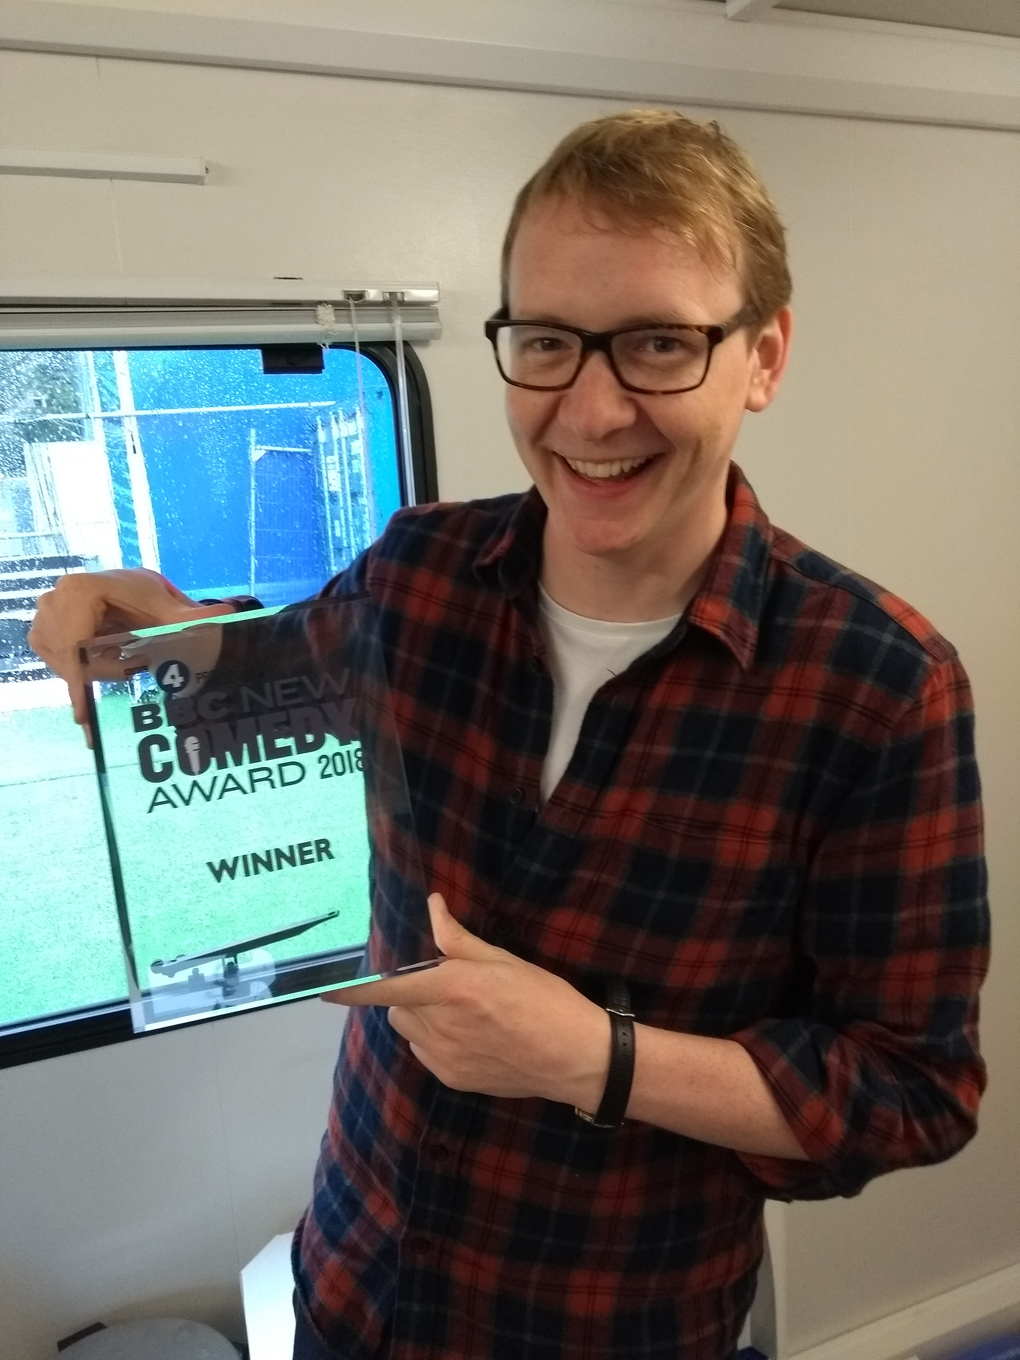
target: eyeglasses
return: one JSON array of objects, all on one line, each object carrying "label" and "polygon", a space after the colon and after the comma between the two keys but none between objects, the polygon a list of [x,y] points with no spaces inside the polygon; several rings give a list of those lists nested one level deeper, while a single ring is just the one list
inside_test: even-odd
[{"label": "eyeglasses", "polygon": [[589,354],[596,351],[605,354],[616,380],[628,391],[649,395],[667,395],[695,390],[705,382],[714,349],[731,334],[755,320],[756,311],[749,303],[727,322],[719,325],[677,324],[642,325],[595,333],[574,327],[536,321],[508,319],[503,308],[485,323],[485,334],[493,346],[498,369],[505,382],[525,389],[549,391],[565,390],[573,384]]}]

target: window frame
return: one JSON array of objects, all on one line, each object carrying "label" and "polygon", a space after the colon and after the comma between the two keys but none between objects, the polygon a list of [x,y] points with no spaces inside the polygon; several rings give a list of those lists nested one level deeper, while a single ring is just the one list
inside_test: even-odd
[{"label": "window frame", "polygon": [[[125,1041],[150,1037],[133,1031],[128,1000],[120,1000],[62,1012],[5,1026],[0,1032],[0,1070],[50,1058],[64,1056]],[[414,488],[407,489],[398,403],[396,343],[388,340],[373,340],[360,342],[360,353],[376,363],[388,384],[393,410],[402,505],[422,504],[438,500],[438,479],[431,399],[424,367],[412,344],[404,342],[404,359]],[[259,344],[227,345],[110,345],[119,349],[259,349]],[[351,952],[343,979],[355,977],[364,951],[360,949]],[[196,1021],[183,1021],[180,1028],[207,1024],[247,1012],[225,1012]],[[355,352],[354,343],[338,340],[329,347]],[[96,346],[68,344],[67,349],[92,349]],[[305,998],[291,998],[275,1004],[288,1005]]]}]

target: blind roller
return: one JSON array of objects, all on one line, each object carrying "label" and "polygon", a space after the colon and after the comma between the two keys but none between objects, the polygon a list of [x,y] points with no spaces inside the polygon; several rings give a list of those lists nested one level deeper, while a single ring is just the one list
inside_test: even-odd
[{"label": "blind roller", "polygon": [[111,286],[60,293],[51,286],[46,297],[26,285],[0,284],[0,349],[45,349],[158,347],[217,345],[236,346],[293,343],[349,343],[355,340],[355,321],[358,341],[393,340],[397,311],[404,340],[414,343],[437,339],[441,333],[438,286],[402,286],[362,288],[292,284],[288,287],[231,285],[188,290],[182,285],[175,293],[120,281]]}]

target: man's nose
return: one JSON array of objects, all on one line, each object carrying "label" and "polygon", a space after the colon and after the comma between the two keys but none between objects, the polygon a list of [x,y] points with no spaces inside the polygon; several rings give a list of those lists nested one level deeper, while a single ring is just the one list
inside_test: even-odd
[{"label": "man's nose", "polygon": [[637,409],[633,396],[622,387],[612,370],[606,355],[596,351],[585,355],[579,372],[572,386],[563,393],[559,405],[558,416],[561,422],[574,432],[587,438],[598,438],[633,423],[636,417]]}]

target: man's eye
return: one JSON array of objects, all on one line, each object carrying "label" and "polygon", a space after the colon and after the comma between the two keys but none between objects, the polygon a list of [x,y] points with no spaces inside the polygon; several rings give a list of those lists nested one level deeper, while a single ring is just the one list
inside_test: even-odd
[{"label": "man's eye", "polygon": [[552,354],[569,347],[563,337],[552,335],[541,335],[524,339],[523,344],[525,348],[537,354]]},{"label": "man's eye", "polygon": [[673,374],[703,360],[705,348],[704,337],[700,332],[679,328],[664,330],[647,330],[623,333],[617,339],[614,352],[618,362],[633,371],[653,371],[660,375],[667,372]]},{"label": "man's eye", "polygon": [[694,347],[693,335],[689,336],[682,333],[670,333],[648,334],[640,338],[637,347],[648,354],[667,356],[681,355],[690,352]]}]

